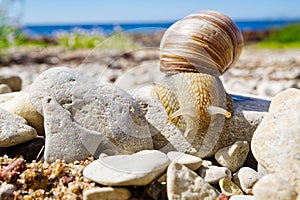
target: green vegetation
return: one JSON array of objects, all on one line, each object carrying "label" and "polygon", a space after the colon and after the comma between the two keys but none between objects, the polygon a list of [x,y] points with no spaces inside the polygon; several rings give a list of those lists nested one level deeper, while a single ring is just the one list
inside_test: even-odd
[{"label": "green vegetation", "polygon": [[2,0],[0,3],[0,59],[5,59],[5,54],[7,49],[11,47],[26,46],[37,46],[46,47],[49,45],[55,45],[70,49],[87,48],[115,49],[131,49],[139,47],[138,43],[133,42],[129,36],[120,32],[108,37],[106,37],[99,33],[92,33],[81,31],[75,30],[71,33],[63,34],[58,35],[56,39],[58,43],[54,44],[48,44],[45,40],[41,39],[31,39],[24,35],[19,28],[19,22],[20,14],[13,17],[11,15],[11,9],[17,1],[15,0]]},{"label": "green vegetation", "polygon": [[274,30],[267,39],[257,44],[258,47],[267,48],[300,48],[300,24],[292,24],[294,25],[290,25],[283,28],[282,29]]},{"label": "green vegetation", "polygon": [[139,47],[139,45],[133,41],[131,39],[129,36],[120,32],[108,37],[103,36],[99,34],[77,33],[75,33],[65,34],[57,37],[58,41],[58,45],[69,49],[88,48],[110,49],[133,49]]},{"label": "green vegetation", "polygon": [[4,0],[0,1],[0,59],[4,60],[7,59],[5,55],[6,51],[9,47],[20,46],[26,46],[30,45],[30,46],[34,45],[43,46],[48,45],[44,42],[40,41],[29,41],[19,28],[19,14],[11,15],[11,9],[17,1],[18,0]]},{"label": "green vegetation", "polygon": [[14,42],[15,35],[15,30],[11,25],[9,22],[9,17],[8,19],[9,13],[8,15],[9,8],[12,3],[12,1],[5,0],[0,2],[0,55],[2,55],[9,46]]},{"label": "green vegetation", "polygon": [[[15,28],[14,27],[7,25],[3,25],[5,26],[0,26],[0,49],[4,51],[8,48],[10,47],[23,46],[39,46],[46,47],[47,45],[47,43],[46,42],[35,40],[37,41],[31,40],[27,40],[27,37],[19,30],[21,29]],[[0,53],[1,55],[1,51]]]}]

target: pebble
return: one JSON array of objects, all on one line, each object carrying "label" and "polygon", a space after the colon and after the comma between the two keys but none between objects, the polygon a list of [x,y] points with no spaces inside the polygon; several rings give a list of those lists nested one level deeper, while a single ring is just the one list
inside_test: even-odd
[{"label": "pebble", "polygon": [[168,166],[170,162],[166,154],[156,150],[145,150],[134,154],[128,155],[119,155],[104,157],[94,161],[85,168],[83,172],[84,177],[92,180],[100,184],[110,186],[144,186],[150,183],[164,172]]},{"label": "pebble", "polygon": [[168,158],[172,161],[170,162],[175,162],[184,165],[193,171],[197,170],[201,165],[202,163],[202,159],[198,157],[191,155],[180,152],[174,151],[172,151],[167,153]]},{"label": "pebble", "polygon": [[153,149],[153,144],[148,124],[140,108],[134,99],[129,94],[112,84],[99,82],[98,79],[86,76],[82,74],[78,71],[67,67],[55,67],[43,72],[32,84],[29,92],[31,101],[39,113],[43,115],[42,102],[43,97],[52,96],[63,107],[69,111],[76,122],[87,129],[104,133],[109,139],[115,145],[128,152],[135,152],[146,149]]},{"label": "pebble", "polygon": [[27,121],[23,118],[19,116],[5,110],[0,107],[0,120],[4,120],[12,122],[14,122],[23,124],[27,124]]},{"label": "pebble", "polygon": [[130,198],[131,196],[131,192],[126,188],[119,188],[107,187],[104,187],[100,188],[95,188],[83,191],[83,200],[126,200]]},{"label": "pebble", "polygon": [[167,192],[168,198],[169,200],[186,199],[198,199],[215,200],[218,196],[216,190],[211,185],[206,182],[199,176],[194,172],[183,165],[182,165],[178,163],[171,163],[167,171]]},{"label": "pebble", "polygon": [[58,104],[54,98],[50,97],[45,97],[43,101],[43,108],[45,123],[45,132],[46,136],[44,157],[47,162],[53,162],[58,159],[63,160],[67,162],[72,162],[76,160],[83,160],[92,155],[96,154],[98,150],[104,148],[100,145],[106,146],[105,145],[106,138],[104,134],[86,129],[77,124],[72,117],[70,113]]},{"label": "pebble", "polygon": [[221,192],[216,200],[229,200],[229,197],[222,193]]},{"label": "pebble", "polygon": [[220,189],[221,187],[221,192],[227,196],[241,195],[243,195],[243,193],[241,189],[229,179],[227,178],[223,178],[219,181]]},{"label": "pebble", "polygon": [[[232,144],[237,140],[245,140],[249,142],[250,142],[249,138],[251,138],[254,131],[252,132],[260,122],[261,118],[265,116],[266,112],[265,108],[268,108],[267,104],[263,103],[261,108],[260,106],[260,102],[267,102],[263,100],[258,100],[252,101],[254,100],[236,100],[235,101],[239,102],[234,104],[235,108],[235,115],[234,113],[232,119],[228,120],[226,120],[226,125],[224,129],[225,130],[234,130],[232,131],[228,131],[227,136],[225,136],[221,135],[217,145],[215,145],[212,151],[212,156],[221,146],[221,149],[224,143],[226,147],[227,146]],[[156,138],[157,140],[155,144],[158,149],[165,146],[166,145],[158,145],[160,140],[159,139],[163,138],[167,145],[169,142],[162,134],[161,137]],[[242,101],[245,102],[249,101],[250,103],[246,106],[243,108],[245,109],[240,112],[236,110],[239,109],[240,104]],[[259,167],[263,165],[263,168],[268,168],[268,171],[273,170],[272,167],[272,163],[268,165],[264,164],[264,162],[260,161]],[[70,111],[71,111],[71,115],[75,115],[76,114],[72,111],[72,107],[70,106],[68,101],[66,101],[63,106]],[[155,133],[159,132],[160,131],[156,129],[156,126],[152,126],[152,123],[149,127],[150,131],[151,129],[151,134],[153,133],[152,131],[156,131]],[[284,165],[284,170],[288,170],[289,172],[289,166],[286,164],[284,159],[280,164]],[[267,59],[263,59],[262,63],[265,63],[265,60],[269,60],[269,62],[274,62],[274,56],[272,56]],[[293,168],[296,164],[296,167],[298,167],[297,163],[297,159],[298,157],[296,153],[295,157],[292,157],[295,161],[292,166]],[[192,152],[195,149],[197,153],[197,148],[195,148],[192,145],[188,146]],[[184,150],[186,146],[183,146],[187,143],[184,143],[180,146],[179,142],[178,145],[175,149],[181,146]],[[252,58],[248,60],[251,62],[256,62],[258,61],[253,60],[252,56],[249,56]],[[244,126],[247,127],[252,127],[248,129],[242,129],[240,128]],[[258,64],[253,65],[253,66],[260,65],[265,66],[265,65],[258,62]],[[256,111],[261,109],[264,110],[260,113],[256,112]],[[272,160],[273,155],[269,157],[264,159],[268,159]],[[246,75],[247,77],[250,73],[244,73],[241,75]],[[268,138],[262,142],[268,143]],[[278,77],[281,77],[282,73],[278,73]],[[271,72],[275,70],[275,68],[271,68]],[[2,97],[0,97],[0,102],[2,101]],[[288,51],[287,55],[291,54]],[[297,173],[294,178],[297,178]],[[287,74],[290,74],[291,70],[288,70],[290,72]],[[255,108],[255,106],[259,107],[260,108]],[[283,72],[287,72],[287,70],[283,71]],[[9,97],[10,93],[7,97],[8,99]],[[26,143],[23,143],[19,145],[22,145]],[[283,171],[282,168],[279,170]],[[93,71],[93,70],[88,69],[88,70]],[[32,139],[31,141],[27,141],[29,142],[33,141]],[[73,97],[70,99],[74,99]],[[291,188],[294,186],[290,186]],[[235,197],[231,197],[232,199]],[[295,73],[292,74],[296,75]],[[172,146],[172,143],[171,145],[168,146]],[[89,113],[88,110],[87,113]],[[277,70],[278,66],[276,69]],[[245,105],[247,104],[246,102]]]},{"label": "pebble", "polygon": [[25,92],[19,92],[15,94],[14,98],[11,99],[1,104],[0,105],[2,108],[10,112],[25,118],[29,126],[34,127],[37,132],[37,134],[43,136],[44,134],[44,124],[43,117],[38,113],[36,109],[32,104],[29,97],[29,94]]},{"label": "pebble", "polygon": [[233,195],[235,196],[231,196],[230,199],[231,200],[255,200],[255,197],[251,195]]},{"label": "pebble", "polygon": [[209,167],[201,166],[198,170],[198,174],[207,182],[211,184],[216,184],[223,178],[227,178],[231,179],[232,178],[232,174],[230,170],[228,168],[224,167],[214,166],[215,165],[211,166],[207,166]]},{"label": "pebble", "polygon": [[234,172],[238,170],[244,163],[246,159],[250,149],[249,150],[249,145],[247,141],[238,141],[233,144],[233,145],[223,148],[216,152],[215,157],[215,158],[219,164],[223,166],[228,168],[230,171]]},{"label": "pebble", "polygon": [[12,91],[10,87],[6,84],[0,84],[0,94],[11,93]]},{"label": "pebble", "polygon": [[208,160],[202,160],[202,166],[207,167],[212,166],[213,165],[212,161]]},{"label": "pebble", "polygon": [[6,200],[13,199],[13,195],[14,191],[18,190],[17,189],[17,186],[13,184],[7,184],[5,183],[1,185],[0,190],[0,199],[2,200]]},{"label": "pebble", "polygon": [[156,94],[154,85],[147,85],[136,90],[133,95],[143,109],[146,118],[151,125],[150,129],[152,136],[154,148],[164,152],[177,151],[195,155],[201,158],[213,156],[215,152],[222,148],[230,145],[239,140],[245,140],[249,143],[256,128],[263,118],[268,110],[269,104],[270,102],[267,100],[234,95],[234,111],[232,118],[225,120],[223,131],[219,134],[206,136],[208,137],[203,143],[203,139],[197,138],[191,141],[184,137],[182,131],[177,128],[174,124],[166,122],[168,117],[164,108],[160,102]]},{"label": "pebble", "polygon": [[16,145],[33,139],[37,136],[36,130],[29,126],[25,124],[14,122],[2,120],[0,120],[0,147],[7,147]]},{"label": "pebble", "polygon": [[256,200],[274,199],[295,200],[296,200],[297,196],[297,194],[295,191],[289,183],[289,182],[281,178],[276,174],[268,174],[260,179],[254,186],[253,189],[253,193]]},{"label": "pebble", "polygon": [[0,84],[4,84],[8,85],[11,90],[15,92],[16,91],[20,91],[22,88],[22,80],[19,76],[15,75],[7,74],[3,74],[5,75],[0,75]]},{"label": "pebble", "polygon": [[252,193],[250,192],[253,186],[258,180],[259,177],[257,172],[254,170],[248,167],[241,167],[233,176],[233,182],[237,185],[247,194]]},{"label": "pebble", "polygon": [[14,182],[18,179],[20,174],[26,169],[25,160],[22,158],[17,158],[17,159],[10,163],[6,166],[1,168],[0,171],[0,179],[1,179],[7,182],[7,183]]},{"label": "pebble", "polygon": [[274,97],[270,106],[269,112],[258,127],[253,136],[251,147],[253,155],[261,166],[265,168],[267,172],[273,172],[287,179],[299,194],[300,192],[300,161],[299,163],[300,155],[300,115],[300,90],[296,89],[287,89]]}]

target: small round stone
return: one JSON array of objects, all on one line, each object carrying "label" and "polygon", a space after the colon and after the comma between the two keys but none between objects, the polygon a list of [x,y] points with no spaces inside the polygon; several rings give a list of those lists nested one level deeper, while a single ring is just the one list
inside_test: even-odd
[{"label": "small round stone", "polygon": [[250,188],[251,190],[253,186],[258,180],[258,173],[254,170],[248,167],[241,167],[233,176],[233,182],[236,184],[247,194],[247,192],[250,192]]},{"label": "small round stone", "polygon": [[231,171],[228,168],[224,167],[214,166],[210,166],[206,167],[202,166],[198,169],[198,174],[207,182],[211,184],[216,184],[223,178],[227,178],[231,179],[232,175]]}]

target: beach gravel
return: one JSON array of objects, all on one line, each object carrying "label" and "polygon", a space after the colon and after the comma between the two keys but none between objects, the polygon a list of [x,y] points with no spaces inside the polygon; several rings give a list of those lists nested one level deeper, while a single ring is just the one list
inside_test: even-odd
[{"label": "beach gravel", "polygon": [[[0,95],[0,123],[1,127],[0,168],[0,197],[15,199],[94,199],[99,197],[131,199],[178,199],[182,198],[233,199],[299,199],[299,133],[299,105],[300,49],[257,49],[246,45],[238,62],[221,77],[227,91],[234,97],[234,111],[231,119],[227,120],[220,135],[211,148],[204,161],[197,153],[197,148],[180,136],[182,132],[166,121],[167,116],[162,106],[152,95],[150,87],[165,77],[159,70],[159,50],[154,48],[142,48],[131,51],[95,49],[92,53],[88,50],[80,49],[72,51],[55,47],[19,49],[12,50],[8,55],[27,59],[0,68],[2,82],[7,77],[14,78],[15,85],[8,81],[2,83],[12,90],[5,89],[7,93]],[[40,117],[33,118],[33,113]]]}]

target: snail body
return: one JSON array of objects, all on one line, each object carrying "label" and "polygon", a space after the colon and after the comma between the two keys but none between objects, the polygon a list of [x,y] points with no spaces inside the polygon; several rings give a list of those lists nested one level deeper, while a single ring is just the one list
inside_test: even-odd
[{"label": "snail body", "polygon": [[219,77],[235,63],[240,55],[243,42],[241,33],[231,19],[220,13],[213,11],[203,11],[188,16],[172,25],[165,33],[161,41],[160,50],[160,70],[167,75],[164,80],[156,85],[156,91],[158,96],[168,115],[167,121],[172,123],[184,132],[186,138],[190,132],[205,133],[208,129],[211,123],[212,116],[219,115],[229,118],[231,117],[232,101],[231,97],[227,94]]},{"label": "snail body", "polygon": [[188,133],[194,130],[207,130],[210,121],[211,115],[222,114],[228,118],[231,116],[230,112],[225,110],[226,94],[221,82],[219,78],[214,77],[207,74],[199,73],[180,73],[172,76],[167,76],[164,81],[156,85],[156,90],[159,95],[160,101],[164,107],[168,115],[167,121],[172,123],[180,129],[185,131],[184,136],[187,137]]}]

